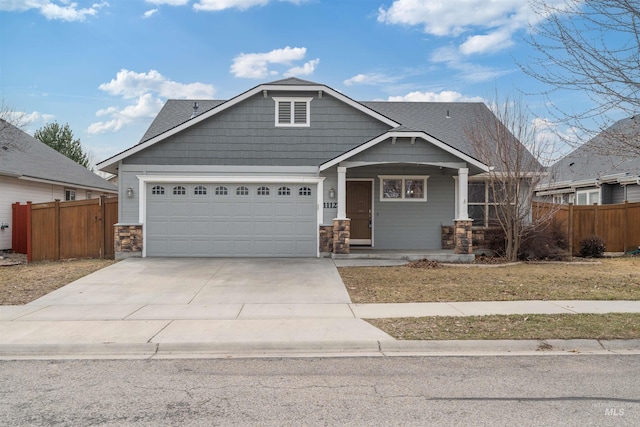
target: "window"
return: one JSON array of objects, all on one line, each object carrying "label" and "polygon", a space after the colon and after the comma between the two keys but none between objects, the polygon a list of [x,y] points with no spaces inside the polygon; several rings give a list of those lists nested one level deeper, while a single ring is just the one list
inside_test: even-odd
[{"label": "window", "polygon": [[161,186],[157,185],[157,186],[152,187],[152,195],[163,195],[165,194],[165,190],[163,186]]},{"label": "window", "polygon": [[241,196],[248,196],[249,194],[249,190],[247,187],[243,186],[236,188],[236,195]]},{"label": "window", "polygon": [[215,190],[215,195],[219,196],[224,195],[226,196],[228,194],[228,190],[227,187],[222,186],[218,186]]},{"label": "window", "polygon": [[585,205],[600,204],[600,189],[588,189],[590,190],[576,191],[575,197],[576,205]]},{"label": "window", "polygon": [[497,218],[496,206],[497,204],[491,187],[488,182],[482,181],[472,181],[468,183],[468,210],[469,216],[473,221],[474,226],[486,227],[494,223]]},{"label": "window", "polygon": [[278,190],[278,195],[281,196],[288,196],[292,193],[291,192],[290,188],[286,187],[280,187]]},{"label": "window", "polygon": [[380,180],[380,201],[426,201],[426,183],[429,176],[379,176]]},{"label": "window", "polygon": [[65,189],[65,201],[72,201],[76,200],[76,191],[71,189]]},{"label": "window", "polygon": [[273,98],[275,102],[275,125],[284,127],[288,126],[295,127],[308,127],[310,124],[310,103],[313,98]]},{"label": "window", "polygon": [[262,196],[266,196],[270,194],[270,192],[269,188],[265,186],[262,186],[257,189],[257,195]]},{"label": "window", "polygon": [[298,192],[300,196],[310,196],[312,195],[310,187],[301,187]]},{"label": "window", "polygon": [[173,187],[173,195],[186,195],[186,188],[182,186],[175,186],[177,187]]},{"label": "window", "polygon": [[196,186],[194,189],[194,195],[205,195],[207,194],[207,190],[206,187],[202,186]]},{"label": "window", "polygon": [[86,198],[87,200],[92,199],[92,193],[91,191],[87,191],[86,194]]}]

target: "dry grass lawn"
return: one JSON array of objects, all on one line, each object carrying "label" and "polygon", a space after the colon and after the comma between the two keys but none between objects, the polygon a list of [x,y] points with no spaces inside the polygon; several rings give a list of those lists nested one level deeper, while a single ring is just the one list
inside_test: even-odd
[{"label": "dry grass lawn", "polygon": [[7,266],[0,266],[0,305],[19,305],[28,303],[73,281],[114,263],[114,260],[87,259],[79,259],[77,260],[47,261]]},{"label": "dry grass lawn", "polygon": [[610,314],[504,315],[475,316],[465,317],[438,317],[375,319],[367,321],[398,339],[409,340],[471,340],[494,339],[633,339],[640,338],[640,314],[615,313]]},{"label": "dry grass lawn", "polygon": [[441,266],[437,268],[411,268],[407,266],[389,267],[345,267],[338,269],[354,303],[386,303],[532,300],[640,300],[640,257],[625,257],[612,259],[603,259],[598,262],[586,263],[527,263],[504,266]]}]

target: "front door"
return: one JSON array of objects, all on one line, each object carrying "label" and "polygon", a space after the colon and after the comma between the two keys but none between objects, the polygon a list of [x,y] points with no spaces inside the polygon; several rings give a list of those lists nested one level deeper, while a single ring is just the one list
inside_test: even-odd
[{"label": "front door", "polygon": [[372,181],[346,181],[346,210],[347,218],[350,218],[350,244],[355,245],[370,245],[372,242]]}]

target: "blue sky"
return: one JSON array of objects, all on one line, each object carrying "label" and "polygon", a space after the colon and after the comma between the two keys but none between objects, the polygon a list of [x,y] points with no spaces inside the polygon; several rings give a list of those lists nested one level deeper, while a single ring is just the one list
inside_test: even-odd
[{"label": "blue sky", "polygon": [[[0,0],[0,97],[15,111],[24,113],[29,133],[53,120],[68,124],[97,162],[136,144],[167,98],[228,99],[259,84],[291,76],[325,84],[357,100],[470,101],[490,100],[496,89],[504,95],[519,90],[529,93],[543,90],[539,83],[522,72],[517,63],[525,63],[533,52],[524,40],[530,25],[535,25],[539,19],[525,0],[161,0]],[[525,99],[543,122],[545,118],[544,99],[530,95]],[[559,106],[569,101],[560,97],[554,100]]]}]

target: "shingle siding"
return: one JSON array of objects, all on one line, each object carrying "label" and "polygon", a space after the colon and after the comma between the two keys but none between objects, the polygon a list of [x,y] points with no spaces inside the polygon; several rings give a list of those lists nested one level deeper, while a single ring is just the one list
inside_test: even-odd
[{"label": "shingle siding", "polygon": [[169,165],[280,165],[285,166],[318,165],[339,155],[389,130],[388,126],[326,94],[319,98],[316,92],[295,93],[295,97],[313,97],[310,106],[311,115],[309,127],[275,127],[275,101],[271,98],[281,96],[292,96],[288,93],[270,91],[266,98],[261,94],[253,96],[241,103],[123,160],[124,164]]}]

